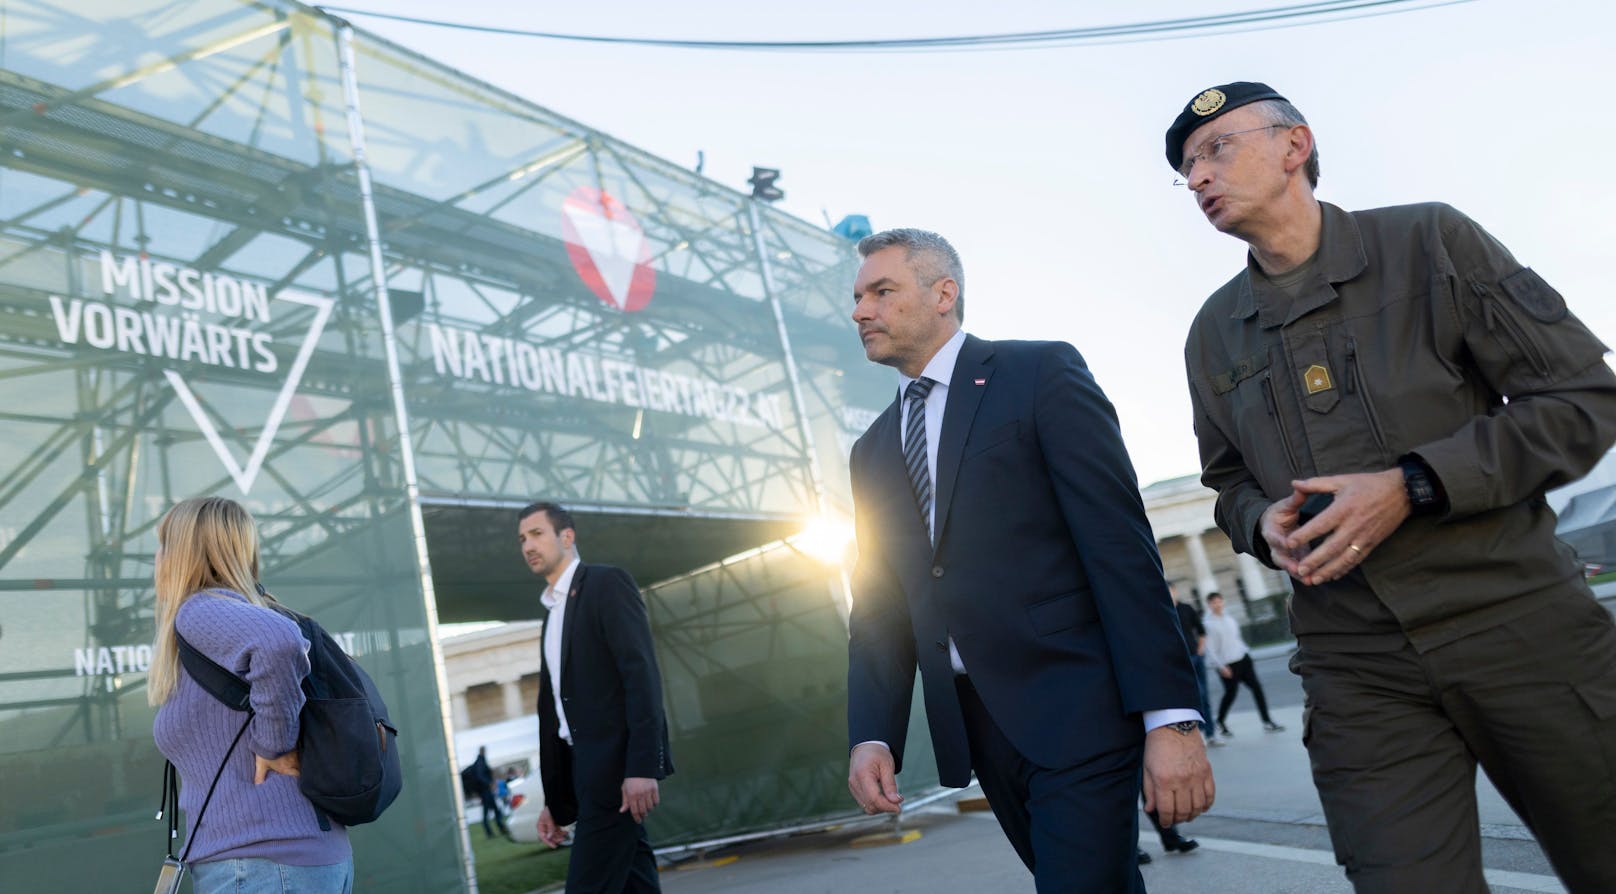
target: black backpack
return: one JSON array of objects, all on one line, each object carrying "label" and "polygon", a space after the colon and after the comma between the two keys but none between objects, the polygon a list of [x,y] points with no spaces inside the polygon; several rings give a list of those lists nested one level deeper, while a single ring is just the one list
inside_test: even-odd
[{"label": "black backpack", "polygon": [[[332,637],[314,620],[277,604],[275,609],[296,622],[309,645],[310,671],[301,686],[306,700],[299,716],[300,790],[315,806],[322,830],[329,830],[328,817],[347,827],[375,821],[402,791],[402,771],[396,743],[397,730],[388,719],[387,708],[369,675],[339,647]],[[211,695],[232,710],[251,712],[249,684],[196,650],[176,632],[180,658],[187,672]]]}]

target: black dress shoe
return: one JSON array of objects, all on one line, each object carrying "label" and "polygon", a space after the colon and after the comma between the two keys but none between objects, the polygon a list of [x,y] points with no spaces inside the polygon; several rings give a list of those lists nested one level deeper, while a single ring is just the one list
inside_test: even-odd
[{"label": "black dress shoe", "polygon": [[1170,838],[1163,838],[1163,847],[1167,852],[1188,853],[1195,850],[1199,847],[1198,841],[1175,835]]},{"label": "black dress shoe", "polygon": [[1137,864],[1142,866],[1152,862],[1152,857],[1146,852],[1141,849],[1137,849]]}]

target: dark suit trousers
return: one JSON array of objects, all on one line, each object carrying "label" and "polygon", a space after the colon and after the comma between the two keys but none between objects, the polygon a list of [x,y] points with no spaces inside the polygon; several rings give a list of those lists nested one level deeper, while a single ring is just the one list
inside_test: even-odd
[{"label": "dark suit trousers", "polygon": [[1136,859],[1137,819],[1136,801],[1141,784],[1143,746],[1138,745],[1107,753],[1074,767],[1044,768],[1030,763],[1004,736],[966,676],[955,678],[969,740],[972,768],[1002,828],[1018,855],[1033,873],[1038,894],[1145,894]]},{"label": "dark suit trousers", "polygon": [[[636,823],[631,814],[618,812],[621,802],[621,777],[606,783],[604,775],[579,768],[575,759],[575,785],[579,806],[579,817],[574,829],[574,841],[569,859],[566,894],[648,894],[661,891],[656,863],[643,825]],[[577,758],[570,747],[562,745],[569,758]]]}]

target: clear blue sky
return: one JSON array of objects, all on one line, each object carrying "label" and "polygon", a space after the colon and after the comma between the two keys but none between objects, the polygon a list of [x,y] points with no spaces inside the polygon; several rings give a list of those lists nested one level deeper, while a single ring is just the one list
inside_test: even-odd
[{"label": "clear blue sky", "polygon": [[[1611,297],[1616,198],[1616,4],[1591,0],[1479,1],[1353,21],[1156,42],[1023,51],[908,54],[778,54],[611,47],[448,31],[352,16],[358,25],[674,161],[689,165],[705,149],[707,175],[742,189],[752,164],[782,168],[787,210],[813,221],[865,212],[876,227],[919,226],[945,233],[965,257],[969,330],[989,338],[1061,338],[1081,349],[1116,404],[1141,480],[1146,483],[1199,470],[1180,355],[1186,328],[1199,303],[1243,264],[1244,247],[1207,226],[1186,190],[1175,190],[1163,154],[1163,132],[1183,103],[1206,86],[1233,80],[1265,80],[1297,104],[1313,123],[1323,158],[1319,197],[1351,209],[1440,199],[1476,218],[1565,294],[1573,310],[1607,341],[1616,340],[1616,301]],[[1280,5],[1278,0],[1052,3],[841,0],[787,4],[711,0],[512,4],[484,0],[348,0],[350,5],[420,16],[573,33],[735,39],[902,37],[1088,26]]]}]

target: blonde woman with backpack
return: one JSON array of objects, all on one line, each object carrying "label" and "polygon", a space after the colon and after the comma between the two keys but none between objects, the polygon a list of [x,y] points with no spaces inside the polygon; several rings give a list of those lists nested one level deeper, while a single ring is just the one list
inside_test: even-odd
[{"label": "blonde woman with backpack", "polygon": [[[193,879],[196,894],[350,894],[354,868],[345,826],[321,820],[298,786],[299,715],[305,698],[300,686],[309,671],[308,644],[295,621],[275,610],[273,598],[259,586],[259,540],[252,516],[236,502],[218,496],[188,499],[174,506],[159,523],[155,578],[156,637],[148,680],[148,701],[159,708],[154,725],[154,741],[184,782],[178,799],[190,824],[182,860]],[[179,655],[179,637],[208,658],[250,683],[250,712],[235,712],[208,693],[184,670]]]}]

